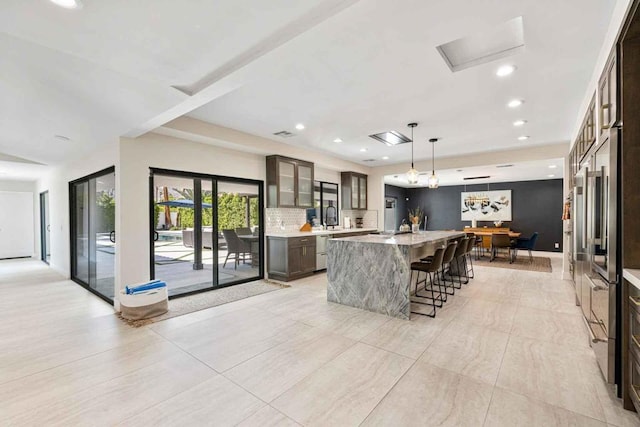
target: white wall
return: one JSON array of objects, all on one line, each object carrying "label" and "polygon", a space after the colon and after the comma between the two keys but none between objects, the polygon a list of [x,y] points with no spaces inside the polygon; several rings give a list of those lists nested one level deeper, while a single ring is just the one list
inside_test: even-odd
[{"label": "white wall", "polygon": [[[89,175],[112,166],[116,166],[116,174],[118,173],[117,156],[118,145],[114,142],[95,152],[90,156],[67,165],[61,166],[53,169],[36,183],[36,196],[40,193],[49,190],[51,237],[51,251],[50,266],[68,278],[70,274],[70,240],[69,217],[69,195],[68,186],[70,181]],[[39,209],[36,209],[36,239],[38,243],[40,234],[39,225]],[[37,252],[40,257],[40,248],[38,244]],[[116,205],[116,217],[118,208]]]},{"label": "white wall", "polygon": [[36,191],[36,181],[31,181],[0,180],[0,191],[15,192],[29,192],[33,193],[33,225],[34,229],[33,244],[33,248],[31,256],[38,257],[40,252],[39,245],[39,195]]}]

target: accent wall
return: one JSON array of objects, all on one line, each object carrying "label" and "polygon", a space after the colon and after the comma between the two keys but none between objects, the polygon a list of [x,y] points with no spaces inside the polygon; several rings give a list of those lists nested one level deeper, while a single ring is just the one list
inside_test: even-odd
[{"label": "accent wall", "polygon": [[[502,224],[516,231],[521,232],[524,237],[530,237],[536,230],[539,234],[536,250],[561,252],[563,243],[563,224],[561,219],[563,206],[563,180],[559,179],[547,180],[512,182],[459,186],[445,186],[437,189],[419,188],[402,188],[386,186],[385,193],[397,195],[403,194],[409,199],[404,208],[404,212],[398,211],[398,217],[408,217],[407,210],[421,207],[428,217],[427,230],[443,230],[452,229],[461,230],[466,226],[471,226],[471,221],[461,221],[461,192],[468,192],[494,190],[512,190],[512,221]],[[493,221],[478,221],[478,226],[484,226],[493,227]],[[556,242],[560,247],[555,248]]]}]

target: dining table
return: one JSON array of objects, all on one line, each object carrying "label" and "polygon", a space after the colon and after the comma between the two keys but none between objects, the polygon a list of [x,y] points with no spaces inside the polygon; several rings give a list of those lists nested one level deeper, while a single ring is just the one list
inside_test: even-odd
[{"label": "dining table", "polygon": [[489,228],[491,227],[474,228],[466,227],[463,232],[468,233],[472,233],[476,236],[482,237],[482,242],[479,248],[481,248],[480,252],[477,256],[483,256],[483,250],[485,249],[489,250],[491,247],[491,238],[493,234],[508,234],[510,238],[515,239],[519,238],[522,233],[513,231],[507,228]]}]

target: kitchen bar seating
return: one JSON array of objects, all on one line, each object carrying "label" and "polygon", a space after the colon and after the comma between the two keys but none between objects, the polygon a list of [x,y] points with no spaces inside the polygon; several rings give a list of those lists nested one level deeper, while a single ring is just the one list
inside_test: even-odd
[{"label": "kitchen bar seating", "polygon": [[[445,249],[439,247],[434,254],[430,261],[425,261],[413,262],[411,265],[411,277],[416,271],[415,289],[414,298],[410,299],[411,303],[432,306],[433,308],[432,313],[426,313],[419,311],[411,311],[411,313],[423,315],[430,317],[435,317],[437,307],[442,307],[444,302],[442,288],[439,278],[439,272],[441,268]],[[425,292],[430,291],[430,296],[419,293],[419,287],[423,283]],[[435,296],[436,279],[438,288],[438,297]],[[420,272],[425,274],[423,280],[420,280]]]},{"label": "kitchen bar seating", "polygon": [[[451,262],[453,261],[456,250],[457,245],[457,241],[453,240],[448,243],[446,248],[444,252],[442,264],[441,269],[441,276],[444,281],[445,299],[446,302],[447,295],[454,295],[456,287],[452,275],[451,278],[451,283],[450,287],[447,283],[447,267],[450,271],[451,266]],[[432,257],[426,257],[421,260],[424,262],[429,262]],[[447,292],[447,288],[451,288],[451,293]]]}]

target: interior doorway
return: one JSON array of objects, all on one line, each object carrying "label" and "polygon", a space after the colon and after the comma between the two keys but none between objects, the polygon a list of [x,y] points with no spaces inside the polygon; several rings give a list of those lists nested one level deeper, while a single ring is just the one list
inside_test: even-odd
[{"label": "interior doorway", "polygon": [[41,260],[48,264],[50,263],[51,250],[50,247],[51,240],[50,233],[50,218],[49,195],[49,191],[40,193],[40,225],[41,247]]}]

